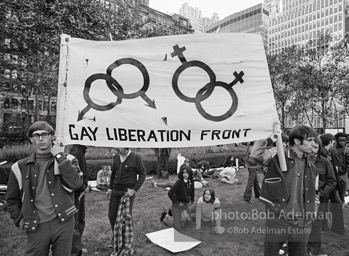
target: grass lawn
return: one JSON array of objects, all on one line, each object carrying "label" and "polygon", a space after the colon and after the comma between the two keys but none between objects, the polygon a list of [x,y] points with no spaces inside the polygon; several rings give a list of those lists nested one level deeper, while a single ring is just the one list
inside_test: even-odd
[{"label": "grass lawn", "polygon": [[[210,234],[210,225],[204,225],[204,233],[197,233],[194,228],[194,223],[190,223],[186,231],[203,242],[191,250],[178,254],[187,256],[192,255],[201,255],[205,256],[218,255],[231,255],[254,256],[263,255],[263,234],[258,234],[258,228],[263,228],[264,224],[263,215],[264,205],[256,200],[250,204],[241,199],[244,191],[248,175],[247,169],[242,169],[238,175],[238,179],[243,183],[239,185],[226,185],[215,179],[210,181],[210,185],[216,192],[216,196],[220,199],[223,211],[226,217],[222,220],[222,224],[227,230],[221,235]],[[171,255],[173,254],[154,244],[147,238],[145,234],[167,228],[159,220],[163,207],[170,207],[170,201],[164,188],[152,188],[149,180],[146,180],[136,197],[133,214],[135,225],[134,246],[137,255]],[[83,238],[83,243],[88,251],[87,255],[94,255],[109,256],[113,250],[106,248],[111,241],[111,230],[107,216],[108,212],[108,201],[102,192],[91,191],[86,197],[86,226]],[[26,238],[24,233],[15,227],[8,214],[1,213],[0,218],[0,255],[8,256],[13,255],[23,255],[26,244]],[[330,233],[324,232],[323,253],[338,256],[349,256],[349,236],[340,236]],[[346,225],[349,226],[349,209],[344,211]],[[203,189],[196,191],[196,201],[202,195]],[[264,175],[259,175],[260,182]],[[177,179],[171,175],[172,180]],[[345,232],[349,232],[348,227]]]}]

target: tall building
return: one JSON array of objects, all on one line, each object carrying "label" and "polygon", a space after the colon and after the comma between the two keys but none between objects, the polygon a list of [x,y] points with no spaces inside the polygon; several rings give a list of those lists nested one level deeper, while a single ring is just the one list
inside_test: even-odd
[{"label": "tall building", "polygon": [[141,11],[142,20],[144,23],[143,27],[149,30],[153,30],[156,28],[160,28],[165,31],[169,34],[184,34],[193,33],[194,31],[190,22],[189,18],[176,14],[170,15],[166,14],[144,5],[139,6]]},{"label": "tall building", "polygon": [[280,0],[264,0],[265,7],[268,12],[269,12],[269,16],[272,17],[272,16],[277,14],[280,13],[281,10],[280,5]]},{"label": "tall building", "polygon": [[[349,9],[348,0],[282,0],[282,11],[270,16],[268,40],[268,53],[272,55],[281,53],[282,50],[295,44],[305,46],[311,40],[316,40],[319,32],[330,32],[334,42],[342,38],[348,33],[349,25]],[[327,126],[331,132],[343,131],[348,132],[349,128],[349,119],[345,116],[341,116],[336,119],[332,117],[328,116],[328,121]],[[286,129],[289,129],[297,124],[307,124],[307,119],[301,114],[296,121],[291,117],[287,116],[286,121]],[[313,127],[319,129],[323,127],[322,119],[318,116],[314,116],[314,122]],[[275,0],[264,0],[267,2],[275,2]]]},{"label": "tall building", "polygon": [[262,3],[246,9],[242,11],[232,14],[221,20],[205,28],[205,33],[214,33],[218,31],[220,33],[238,32],[253,33],[259,33],[262,35],[264,42],[267,42],[268,32],[269,17],[269,13],[264,7]]},{"label": "tall building", "polygon": [[348,3],[344,0],[282,0],[282,12],[270,18],[269,25],[268,48],[269,54],[276,54],[281,52],[285,48],[294,44],[305,45],[310,40],[316,39],[318,32],[324,31],[330,31],[334,41],[341,39],[349,30]]},{"label": "tall building", "polygon": [[179,11],[179,13],[181,16],[188,17],[195,32],[196,33],[203,33],[204,29],[203,25],[202,14],[200,10],[196,7],[192,7],[186,2],[184,3],[183,3]]},{"label": "tall building", "polygon": [[215,23],[219,21],[219,18],[218,13],[213,13],[211,20],[212,23]]}]

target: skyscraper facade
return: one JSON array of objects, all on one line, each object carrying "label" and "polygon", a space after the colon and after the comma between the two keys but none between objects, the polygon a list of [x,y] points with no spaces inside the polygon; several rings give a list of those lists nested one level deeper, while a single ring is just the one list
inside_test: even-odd
[{"label": "skyscraper facade", "polygon": [[266,9],[269,13],[269,16],[272,16],[276,14],[280,13],[281,9],[280,2],[280,0],[264,0],[264,4]]},{"label": "skyscraper facade", "polygon": [[203,28],[202,14],[200,10],[196,7],[192,7],[186,2],[184,3],[183,3],[179,11],[179,15],[186,17],[189,19],[193,29],[195,30],[195,33],[203,33],[204,27]]},{"label": "skyscraper facade", "polygon": [[349,24],[348,13],[348,0],[282,0],[282,12],[275,15],[271,15],[269,23],[268,50],[269,54],[278,54],[284,49],[294,44],[305,45],[310,40],[316,40],[318,32],[330,32],[334,41],[341,39],[348,31]]},{"label": "skyscraper facade", "polygon": [[217,32],[222,33],[236,32],[255,33],[259,33],[262,35],[264,42],[267,42],[268,31],[269,17],[269,12],[265,9],[263,3],[251,7],[244,10],[233,14],[205,28],[205,33],[213,33]]}]

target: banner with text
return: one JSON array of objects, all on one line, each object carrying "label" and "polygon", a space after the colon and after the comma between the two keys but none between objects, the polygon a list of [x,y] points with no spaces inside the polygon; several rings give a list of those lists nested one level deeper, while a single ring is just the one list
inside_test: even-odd
[{"label": "banner with text", "polygon": [[171,36],[122,41],[89,41],[62,35],[60,70],[60,80],[58,90],[57,125],[56,138],[66,144],[79,144],[95,146],[152,148],[157,147],[193,147],[237,143],[270,137],[274,131],[275,124],[279,123],[262,39],[261,35],[225,33],[223,34],[202,34]]}]

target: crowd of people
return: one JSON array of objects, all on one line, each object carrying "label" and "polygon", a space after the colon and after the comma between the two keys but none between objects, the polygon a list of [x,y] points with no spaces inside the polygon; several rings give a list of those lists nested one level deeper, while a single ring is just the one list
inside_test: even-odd
[{"label": "crowd of people", "polygon": [[[340,235],[345,235],[343,211],[347,189],[349,161],[349,150],[346,146],[346,134],[341,132],[335,135],[325,134],[318,136],[312,128],[305,126],[296,126],[288,136],[282,136],[286,166],[286,170],[281,169],[278,155],[275,144],[271,141],[265,140],[254,141],[248,148],[245,163],[249,173],[243,200],[251,202],[253,188],[255,198],[264,203],[268,217],[265,223],[264,255],[272,256],[279,255],[280,250],[287,243],[288,255],[303,256],[308,250],[309,255],[321,255],[322,230],[330,230]],[[48,256],[50,249],[54,255],[82,255],[83,251],[82,237],[85,225],[85,194],[88,189],[87,170],[85,155],[86,147],[82,145],[71,145],[67,154],[62,146],[55,142],[54,129],[47,122],[39,121],[29,127],[28,135],[36,151],[28,157],[20,160],[12,166],[6,195],[7,209],[16,226],[26,231],[27,243],[25,255],[39,255]],[[189,159],[185,159],[178,169],[177,181],[162,183],[151,180],[152,187],[169,187],[168,196],[172,204],[170,209],[165,209],[160,218],[161,221],[179,231],[186,227],[189,221],[195,222],[195,229],[202,232],[202,223],[212,223],[212,233],[223,234],[225,229],[222,225],[222,214],[221,203],[215,192],[209,185],[209,179],[219,179],[223,183],[235,185],[240,181],[235,177],[241,168],[233,155],[230,155],[220,168],[210,169],[210,164],[206,161],[201,161],[192,169]],[[113,158],[113,166],[105,166],[97,175],[97,188],[105,192],[109,200],[108,216],[112,233],[112,241],[113,255],[134,255],[132,213],[136,195],[146,179],[146,171],[141,157],[128,148],[119,148]],[[162,172],[168,168],[168,160],[171,150],[156,150],[159,163],[157,173],[158,178],[163,177]],[[199,182],[203,188],[202,196],[195,201],[195,190]],[[263,172],[264,176],[261,187],[257,177],[257,171]],[[311,227],[311,232],[308,238],[304,230]],[[331,226],[328,218],[332,215]]]}]

